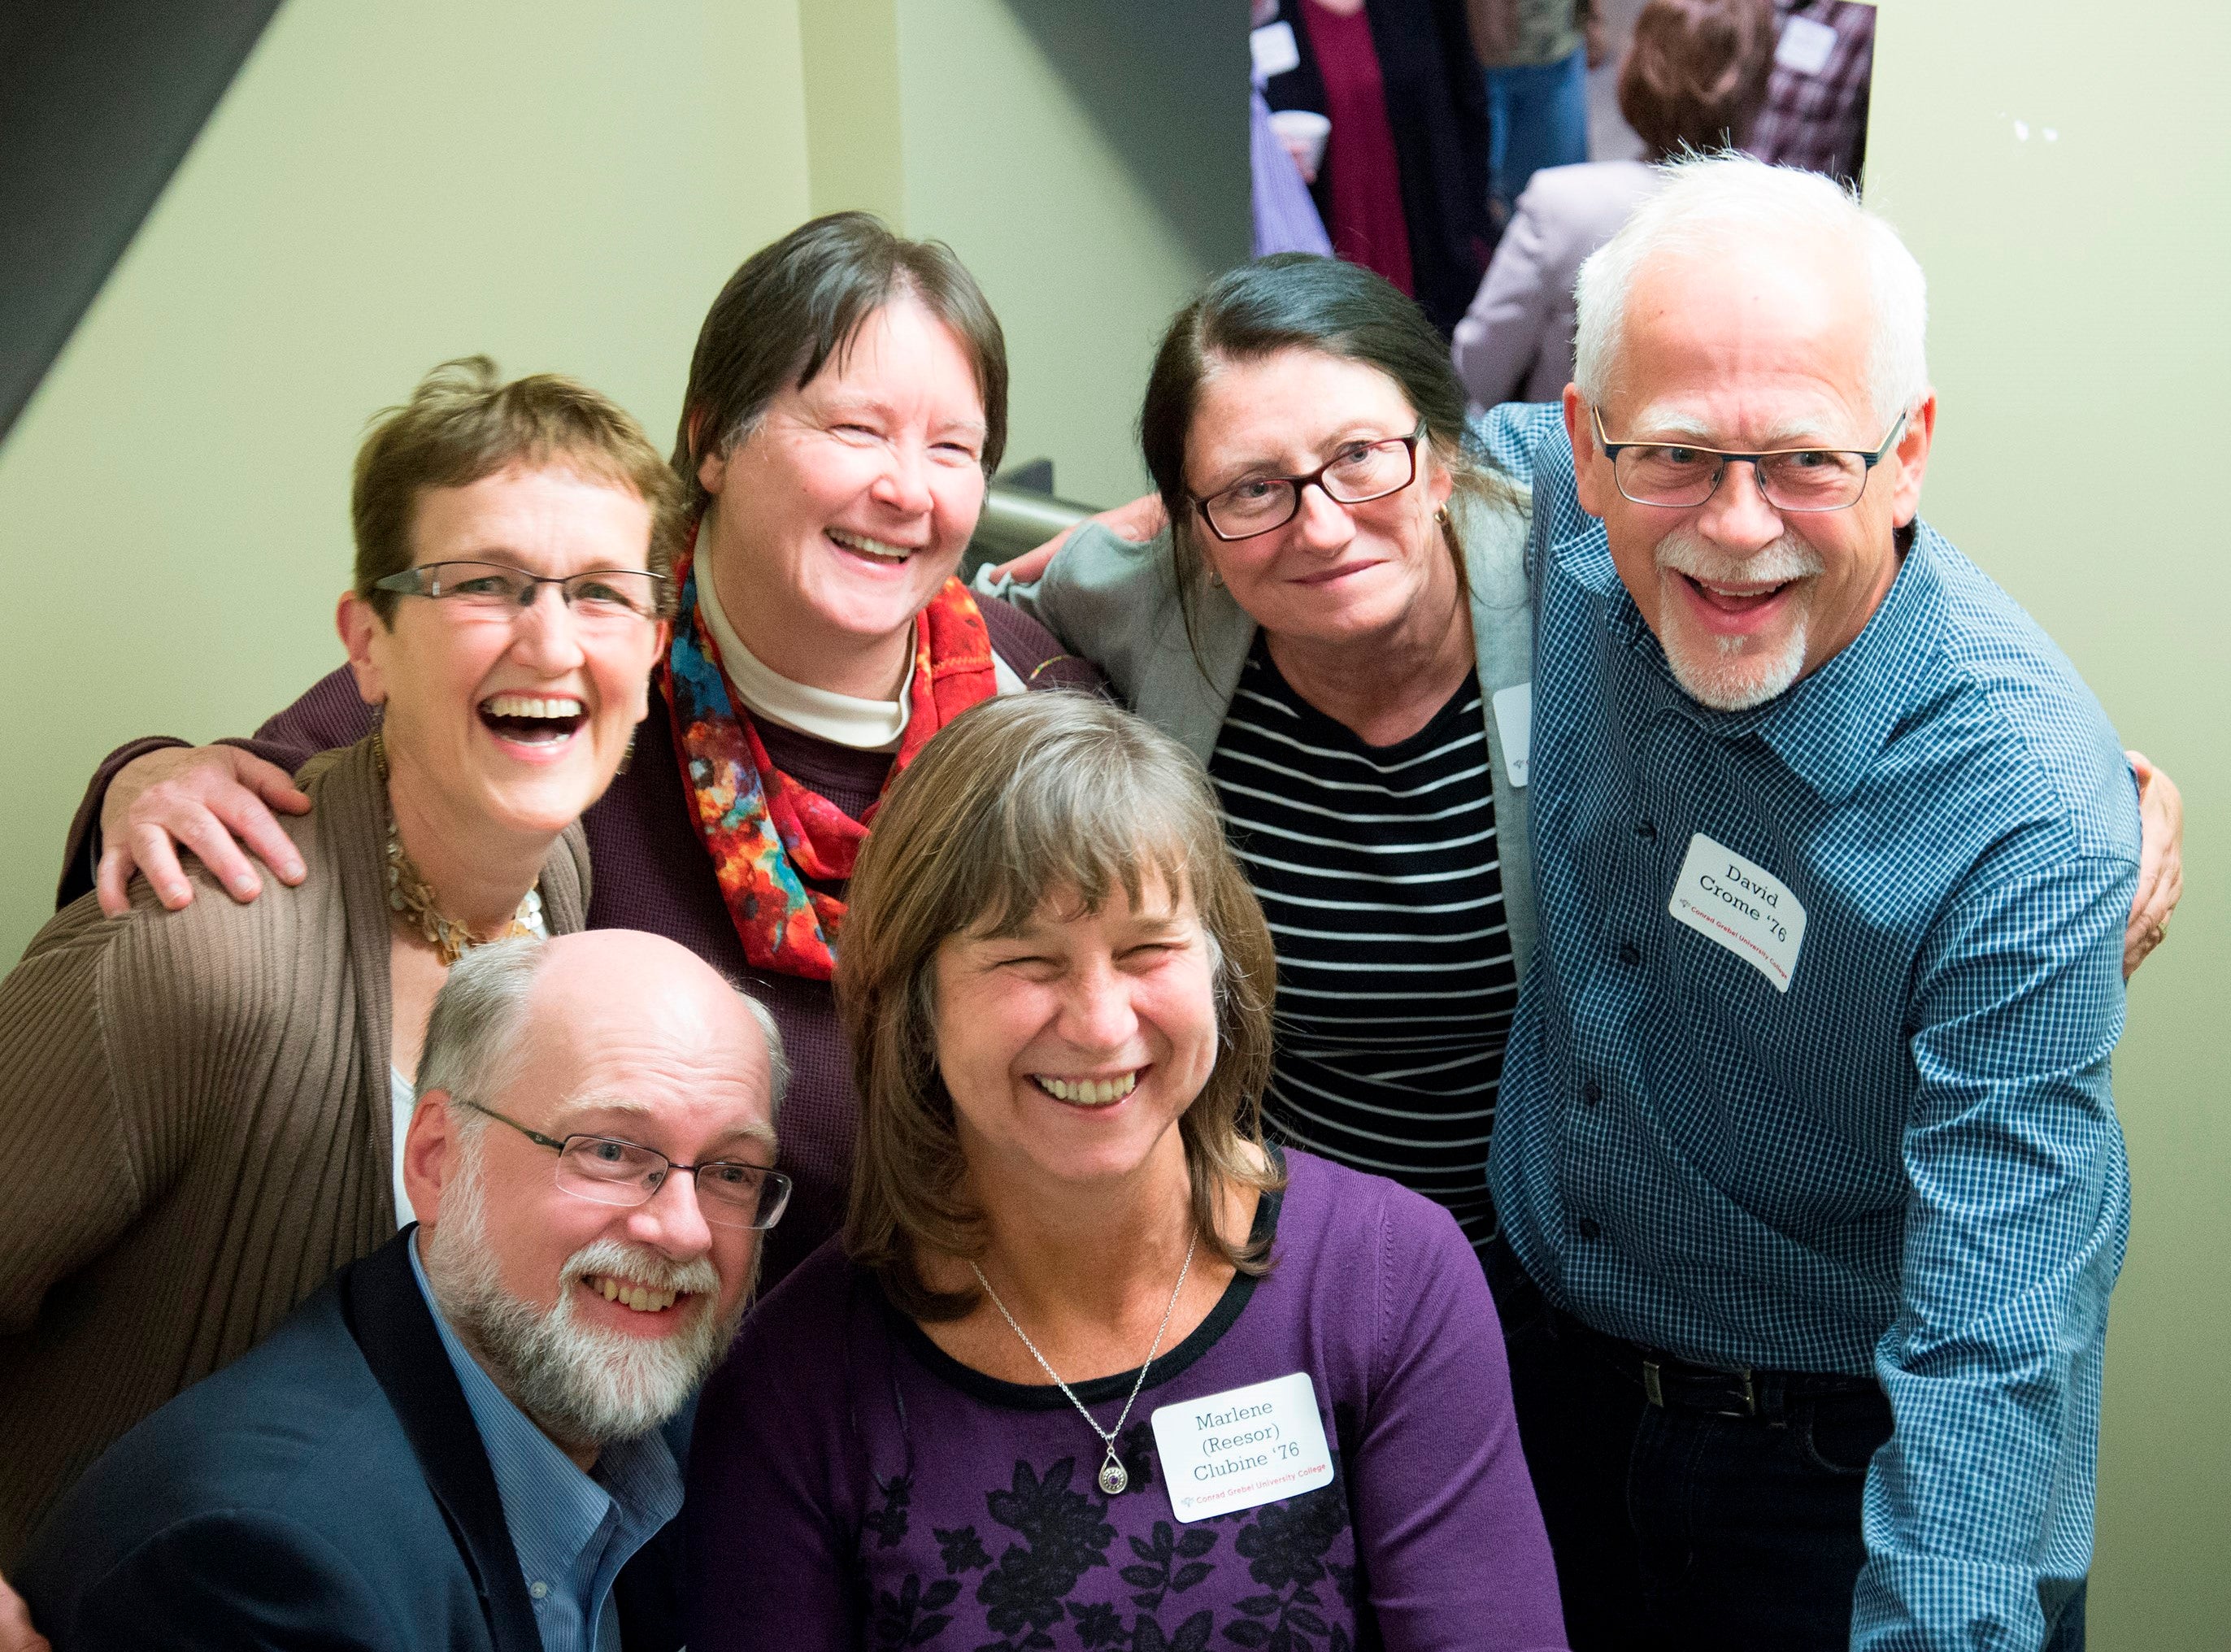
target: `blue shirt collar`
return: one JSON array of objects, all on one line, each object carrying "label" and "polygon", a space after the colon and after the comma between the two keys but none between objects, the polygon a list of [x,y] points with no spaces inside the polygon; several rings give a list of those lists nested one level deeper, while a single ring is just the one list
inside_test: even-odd
[{"label": "blue shirt collar", "polygon": [[1558,543],[1552,554],[1576,581],[1598,593],[1609,606],[1612,625],[1672,707],[1720,739],[1760,738],[1825,802],[1837,803],[1853,795],[1907,714],[1937,689],[1932,673],[1914,671],[1915,661],[1936,657],[1926,634],[1940,616],[1944,543],[1934,530],[1917,519],[1892,585],[1857,638],[1812,674],[1767,705],[1740,713],[1721,713],[1698,704],[1675,680],[1659,643],[1618,574],[1601,522],[1591,519],[1583,530]]},{"label": "blue shirt collar", "polygon": [[[461,1385],[488,1458],[515,1551],[532,1593],[536,1583],[568,1591],[583,1624],[595,1624],[603,1617],[611,1580],[628,1558],[679,1513],[684,1491],[679,1466],[660,1432],[604,1447],[592,1473],[585,1473],[504,1393],[460,1341],[436,1303],[420,1258],[417,1233],[413,1231],[409,1249],[413,1273]],[[540,1621],[547,1594],[534,1596]]]}]

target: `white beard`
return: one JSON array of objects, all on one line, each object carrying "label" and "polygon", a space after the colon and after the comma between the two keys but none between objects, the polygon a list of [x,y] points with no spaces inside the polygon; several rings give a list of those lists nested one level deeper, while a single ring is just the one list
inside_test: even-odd
[{"label": "white beard", "polygon": [[[517,1298],[502,1282],[495,1255],[487,1237],[482,1173],[476,1146],[472,1146],[458,1177],[444,1190],[441,1218],[422,1255],[429,1282],[442,1313],[517,1405],[562,1444],[591,1448],[639,1437],[674,1416],[726,1352],[740,1320],[747,1297],[725,1314],[715,1309],[721,1276],[707,1257],[679,1264],[649,1250],[601,1238],[569,1257],[563,1268],[555,1305],[546,1309]],[[584,1274],[618,1274],[652,1287],[689,1292],[701,1297],[684,1328],[661,1339],[637,1338],[581,1321],[572,1286]]]},{"label": "white beard", "polygon": [[[1670,666],[1681,687],[1699,702],[1716,710],[1741,711],[1762,704],[1784,693],[1803,674],[1812,590],[1805,588],[1792,595],[1794,612],[1788,631],[1777,642],[1692,634],[1678,620],[1671,596],[1661,600],[1658,634]],[[1676,530],[1658,543],[1654,560],[1660,573],[1685,574],[1707,584],[1800,580],[1822,573],[1823,563],[1814,550],[1788,532],[1757,553],[1732,557],[1685,530]]]}]

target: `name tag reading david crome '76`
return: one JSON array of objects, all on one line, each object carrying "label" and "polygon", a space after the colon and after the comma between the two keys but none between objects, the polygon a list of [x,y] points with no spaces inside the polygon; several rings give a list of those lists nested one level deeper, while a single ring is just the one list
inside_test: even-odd
[{"label": "name tag reading david crome '76", "polygon": [[1806,913],[1787,886],[1757,864],[1700,833],[1694,835],[1668,906],[1672,918],[1735,953],[1760,971],[1779,992],[1788,991],[1797,964],[1806,923]]},{"label": "name tag reading david crome '76", "polygon": [[1284,1377],[1157,1409],[1150,1419],[1173,1511],[1180,1522],[1191,1522],[1297,1495],[1329,1483],[1335,1475],[1310,1376],[1301,1371]]}]

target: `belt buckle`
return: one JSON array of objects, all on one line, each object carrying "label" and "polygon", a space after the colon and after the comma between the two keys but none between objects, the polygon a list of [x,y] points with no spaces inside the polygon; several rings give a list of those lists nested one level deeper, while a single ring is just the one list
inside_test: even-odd
[{"label": "belt buckle", "polygon": [[1643,1385],[1646,1398],[1650,1404],[1664,1409],[1665,1404],[1660,1378],[1660,1368],[1657,1362],[1645,1359],[1641,1364]]},{"label": "belt buckle", "polygon": [[1759,1411],[1757,1394],[1751,1369],[1739,1368],[1732,1373],[1740,1378],[1742,1385],[1742,1397],[1747,1416],[1756,1417]]}]

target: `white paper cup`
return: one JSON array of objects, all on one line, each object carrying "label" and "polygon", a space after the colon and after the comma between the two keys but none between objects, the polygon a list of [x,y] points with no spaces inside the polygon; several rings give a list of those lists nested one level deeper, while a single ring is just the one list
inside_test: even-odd
[{"label": "white paper cup", "polygon": [[1292,155],[1305,180],[1314,182],[1322,162],[1333,123],[1324,115],[1308,110],[1283,110],[1271,113],[1270,119],[1272,128]]}]

